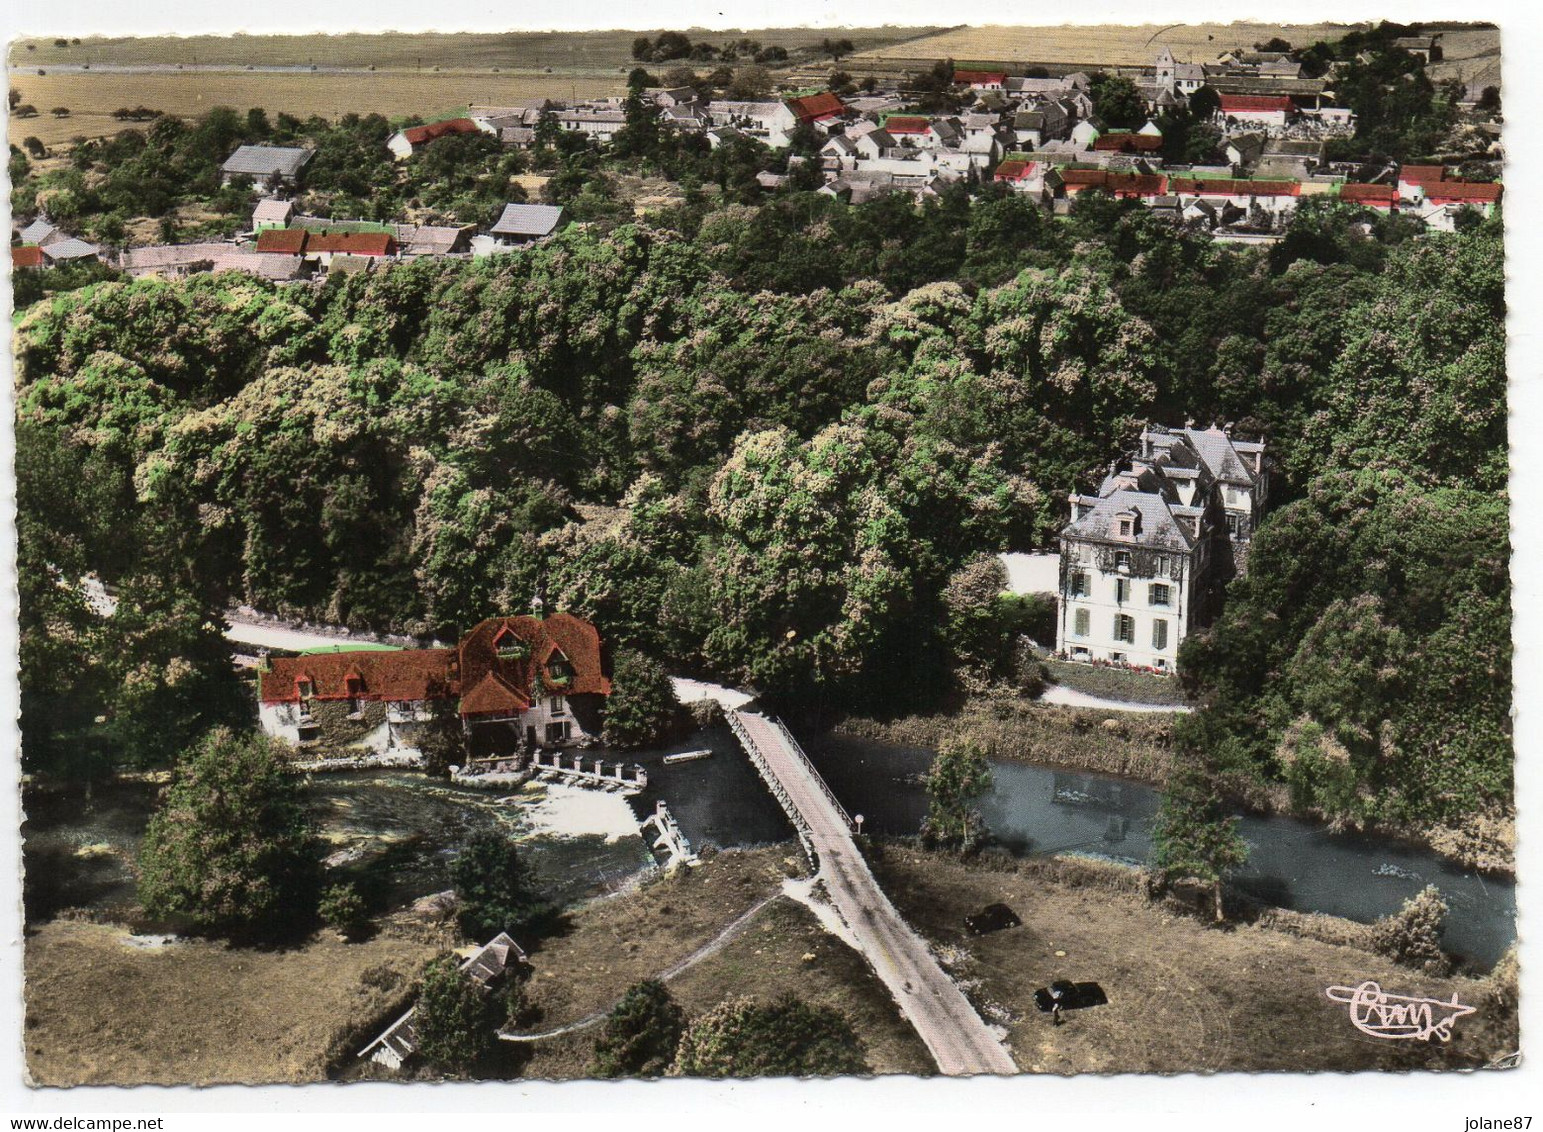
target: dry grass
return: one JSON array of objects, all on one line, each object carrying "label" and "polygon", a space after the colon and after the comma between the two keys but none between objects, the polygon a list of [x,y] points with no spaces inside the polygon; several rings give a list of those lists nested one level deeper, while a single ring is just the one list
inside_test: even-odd
[{"label": "dry grass", "polygon": [[[920,932],[957,959],[955,969],[977,999],[1009,1015],[1009,1044],[1020,1067],[1034,1073],[1336,1070],[1480,1067],[1518,1048],[1515,1005],[1501,1000],[1494,979],[1428,978],[1361,949],[1248,925],[1215,927],[1132,892],[1034,868],[987,869],[892,846],[874,870],[901,911]],[[1458,1021],[1451,1044],[1378,1041],[1360,1034],[1349,1023],[1346,1007],[1326,999],[1325,987],[1370,979],[1391,992],[1457,998],[1479,1011]],[[1060,1028],[1033,1007],[1032,991],[1056,979],[1099,982],[1111,1001],[1105,1006],[1072,1012]],[[978,938],[964,933],[963,916],[1000,900],[1020,915],[1024,925]]]},{"label": "dry grass", "polygon": [[[42,76],[24,71],[10,75],[10,84],[22,93],[22,101],[43,111],[38,117],[14,121],[11,132],[18,139],[32,134],[51,147],[78,137],[112,136],[127,126],[110,118],[115,109],[142,105],[180,116],[195,116],[221,105],[237,108],[263,107],[271,116],[283,111],[304,118],[315,114],[332,120],[347,112],[384,114],[388,117],[415,114],[431,117],[474,103],[494,103],[534,97],[603,97],[623,92],[624,77],[393,72],[363,74],[189,73],[136,74],[52,73]],[[56,120],[47,112],[57,105],[71,109],[71,117]]]},{"label": "dry grass", "polygon": [[[12,67],[32,67],[63,63],[102,65],[217,65],[322,66],[400,68],[485,69],[495,67],[632,67],[631,46],[637,36],[661,31],[614,29],[580,32],[516,31],[497,33],[413,33],[264,35],[86,38],[77,46],[56,48],[51,38],[17,41],[11,51]],[[832,31],[809,28],[741,30],[688,29],[691,39],[720,44],[745,36],[790,50],[818,45]],[[937,28],[841,28],[840,35],[862,50],[933,33]]]},{"label": "dry grass", "polygon": [[[155,951],[131,948],[124,928],[96,923],[55,921],[43,925],[25,939],[26,1057],[32,1080],[42,1085],[125,1084],[292,1083],[325,1080],[327,1063],[340,1041],[389,1010],[439,947],[428,942],[385,935],[364,943],[344,944],[327,932],[299,948],[269,951],[229,948],[219,943],[194,939]],[[361,976],[377,968],[389,976],[364,982]]]},{"label": "dry grass", "polygon": [[1231,48],[1252,49],[1253,45],[1277,36],[1301,46],[1341,36],[1352,25],[1330,24],[1289,25],[1250,23],[1214,24],[1177,25],[1016,27],[990,26],[960,28],[898,44],[863,51],[849,61],[856,65],[951,58],[959,62],[1031,63],[1150,67],[1161,47],[1166,45],[1180,61],[1209,61]]},{"label": "dry grass", "polygon": [[[901,1015],[889,994],[859,955],[824,930],[808,910],[783,898],[766,906],[722,949],[667,982],[671,994],[691,1016],[709,1010],[730,993],[747,994],[766,1002],[791,991],[809,1002],[838,1009],[849,1018],[865,1043],[867,1060],[877,1074],[927,1074],[935,1071],[927,1050]],[[518,1069],[521,1076],[539,1079],[571,1079],[586,1075],[598,1026],[526,1046],[528,1060]],[[546,1004],[546,979],[538,977],[533,992],[538,1005]],[[538,1028],[549,1028],[545,1018]]]}]

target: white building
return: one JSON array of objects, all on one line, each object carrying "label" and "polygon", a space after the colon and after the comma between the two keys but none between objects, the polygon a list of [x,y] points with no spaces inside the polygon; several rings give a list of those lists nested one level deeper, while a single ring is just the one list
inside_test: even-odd
[{"label": "white building", "polygon": [[1071,520],[1061,533],[1057,650],[1070,659],[1174,672],[1180,643],[1192,631],[1208,623],[1219,589],[1234,574],[1268,493],[1263,442],[1234,441],[1224,429],[1166,429],[1154,426],[1143,432],[1139,454],[1109,472],[1096,495],[1071,494]]}]

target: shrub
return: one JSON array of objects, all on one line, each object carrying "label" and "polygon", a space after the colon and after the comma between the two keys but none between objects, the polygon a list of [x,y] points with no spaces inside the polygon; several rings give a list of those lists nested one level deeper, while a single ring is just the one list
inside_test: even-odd
[{"label": "shrub", "polygon": [[517,933],[543,920],[550,912],[549,906],[535,889],[529,869],[520,856],[516,842],[497,830],[480,830],[470,837],[451,867],[452,882],[460,902],[459,921],[461,930],[470,938],[483,943],[500,932]]},{"label": "shrub", "polygon": [[346,883],[329,887],[322,893],[318,909],[322,920],[350,940],[362,937],[368,929],[370,921],[366,905],[352,884]]},{"label": "shrub", "polygon": [[1379,919],[1374,926],[1376,950],[1400,963],[1431,975],[1443,975],[1449,970],[1450,962],[1441,947],[1441,935],[1448,907],[1436,886],[1428,886],[1406,902],[1398,913]]},{"label": "shrub", "polygon": [[690,1023],[682,1037],[670,1075],[718,1077],[795,1076],[829,1076],[870,1073],[862,1043],[844,1014],[828,1008],[813,1006],[790,994],[767,1006],[745,997],[731,997]]},{"label": "shrub", "polygon": [[460,972],[455,955],[444,955],[431,962],[425,972],[413,1019],[418,1041],[418,1050],[425,1060],[443,1073],[470,1077],[489,1060],[497,1046],[496,1030],[501,1020],[498,1000],[488,989],[477,984]]},{"label": "shrub", "polygon": [[594,1075],[603,1078],[630,1076],[655,1077],[662,1075],[673,1062],[685,1028],[685,1014],[661,982],[646,979],[632,986],[611,1013],[594,1045]]}]

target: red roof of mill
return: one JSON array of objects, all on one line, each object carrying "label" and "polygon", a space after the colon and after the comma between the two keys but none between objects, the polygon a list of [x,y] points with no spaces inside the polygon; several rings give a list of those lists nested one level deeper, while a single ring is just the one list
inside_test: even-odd
[{"label": "red roof of mill", "polygon": [[1429,184],[1425,186],[1426,200],[1435,203],[1490,203],[1499,202],[1504,187],[1499,183],[1444,181],[1437,184]]},{"label": "red roof of mill", "polygon": [[[562,612],[543,620],[529,616],[489,618],[468,631],[456,647],[391,651],[357,651],[272,658],[259,675],[259,697],[262,703],[300,702],[302,683],[309,681],[311,698],[322,700],[422,701],[458,698],[461,715],[511,714],[529,709],[538,685],[555,695],[610,694],[612,683],[604,671],[599,633],[591,623]],[[558,668],[566,660],[569,673]]]},{"label": "red roof of mill", "polygon": [[1400,182],[1422,185],[1444,181],[1446,172],[1444,165],[1422,165],[1408,164],[1401,166],[1399,173]]},{"label": "red roof of mill", "polygon": [[395,254],[397,247],[396,240],[390,233],[376,232],[339,232],[313,231],[299,228],[279,229],[265,229],[258,235],[257,250],[261,252],[272,252],[292,255],[330,253],[338,253],[371,256],[386,256]]},{"label": "red roof of mill", "polygon": [[308,232],[302,228],[268,228],[258,234],[257,248],[258,252],[298,255],[305,249]]},{"label": "red roof of mill", "polygon": [[994,180],[1001,181],[1019,181],[1032,177],[1039,168],[1038,163],[1017,159],[1004,161],[998,165],[994,175]]},{"label": "red roof of mill", "polygon": [[929,132],[930,127],[929,121],[926,117],[912,116],[890,116],[883,122],[883,129],[892,134],[917,134]]},{"label": "red roof of mill", "polygon": [[21,246],[13,245],[11,249],[12,264],[14,268],[41,267],[43,263],[42,248],[35,246]]}]

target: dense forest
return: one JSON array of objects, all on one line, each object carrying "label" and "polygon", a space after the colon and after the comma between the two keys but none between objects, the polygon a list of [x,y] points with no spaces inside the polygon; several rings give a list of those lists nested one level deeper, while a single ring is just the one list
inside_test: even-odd
[{"label": "dense forest", "polygon": [[[1359,817],[1445,817],[1510,795],[1503,257],[1499,216],[1450,235],[1424,235],[1399,220],[1304,203],[1287,239],[1269,250],[1228,248],[1156,223],[1138,207],[1090,194],[1057,221],[1012,196],[961,187],[919,208],[899,197],[851,207],[808,192],[781,193],[759,205],[695,201],[630,222],[580,225],[540,248],[479,261],[416,262],[311,286],[279,286],[232,274],[98,283],[36,302],[18,318],[17,453],[24,751],[31,771],[166,761],[206,727],[244,713],[220,637],[220,611],[242,602],[285,616],[446,638],[492,612],[527,609],[533,593],[595,620],[610,641],[678,670],[756,686],[784,706],[883,711],[940,702],[979,655],[957,580],[989,554],[1052,545],[1070,489],[1090,489],[1145,421],[1221,423],[1268,438],[1279,465],[1272,507],[1216,631],[1191,641],[1182,657],[1207,742],[1239,773],[1292,783],[1304,806]],[[90,571],[117,589],[119,613],[101,620],[69,582]]]}]

